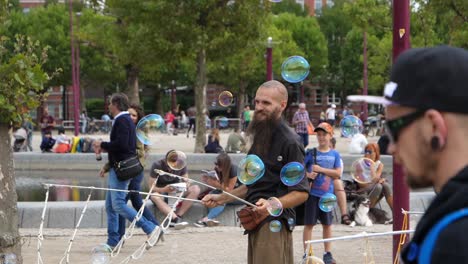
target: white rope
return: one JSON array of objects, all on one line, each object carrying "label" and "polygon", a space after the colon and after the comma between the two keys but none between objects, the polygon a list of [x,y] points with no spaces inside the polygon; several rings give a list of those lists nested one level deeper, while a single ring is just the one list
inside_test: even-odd
[{"label": "white rope", "polygon": [[[68,185],[61,184],[41,183],[47,188],[51,186],[60,187],[76,188],[81,189],[91,189],[96,190],[113,191],[120,192],[133,193],[137,193],[141,194],[146,195],[150,194],[150,196],[156,196],[168,198],[173,198],[173,196],[165,195],[157,193],[144,192],[132,190],[128,190],[116,189],[107,188],[91,186]],[[194,199],[186,198],[182,198],[180,199],[195,202],[202,203],[202,201]]]},{"label": "white rope", "polygon": [[423,214],[426,212],[420,211],[407,211],[402,208],[401,211],[402,209],[402,214]]},{"label": "white rope", "polygon": [[227,195],[243,203],[252,207],[256,208],[257,206],[241,198],[223,190],[219,189],[216,188],[208,184],[195,180],[181,176],[166,172],[162,170],[156,169],[154,171],[158,174],[162,175],[164,174],[169,176],[174,177],[181,179],[186,180],[200,184],[214,190],[218,190]]},{"label": "white rope", "polygon": [[46,189],[47,189],[45,197],[45,201],[43,210],[41,218],[41,221],[38,234],[37,250],[38,264],[43,264],[43,262],[41,254],[42,241],[44,240],[43,233],[43,228],[45,217],[45,213],[46,211],[49,194],[50,189],[48,185]]},{"label": "white rope", "polygon": [[91,190],[89,194],[84,207],[82,211],[79,219],[77,223],[73,234],[69,241],[68,248],[64,254],[64,255],[60,261],[60,264],[62,264],[65,259],[66,259],[66,263],[69,263],[69,257],[72,245],[73,242],[79,227],[83,217],[85,213],[89,203],[93,190]]},{"label": "white rope", "polygon": [[329,242],[341,240],[349,240],[361,238],[374,237],[392,235],[405,234],[414,232],[414,230],[401,230],[399,231],[394,231],[378,233],[369,233],[363,232],[359,234],[354,235],[346,236],[331,238],[316,240],[308,240],[303,243],[310,244],[326,242]]}]

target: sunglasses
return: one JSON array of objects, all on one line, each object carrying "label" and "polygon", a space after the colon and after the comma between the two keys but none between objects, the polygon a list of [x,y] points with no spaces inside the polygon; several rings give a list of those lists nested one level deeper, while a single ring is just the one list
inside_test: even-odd
[{"label": "sunglasses", "polygon": [[369,154],[369,155],[373,153],[373,151],[371,150],[365,150],[364,154]]},{"label": "sunglasses", "polygon": [[386,120],[385,124],[387,133],[391,141],[395,143],[397,142],[402,130],[421,117],[425,114],[426,110],[418,110],[418,111],[411,113],[395,119],[391,120]]}]

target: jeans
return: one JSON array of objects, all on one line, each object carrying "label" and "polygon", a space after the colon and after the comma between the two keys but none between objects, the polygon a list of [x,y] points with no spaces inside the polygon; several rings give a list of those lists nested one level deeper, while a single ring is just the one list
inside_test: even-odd
[{"label": "jeans", "polygon": [[223,205],[219,206],[213,208],[210,208],[207,216],[208,219],[214,219],[221,214],[224,210],[225,206]]},{"label": "jeans", "polygon": [[[128,193],[126,197],[126,201],[130,200],[132,204],[136,211],[139,211],[143,205],[143,199],[139,193]],[[141,191],[141,184],[144,178],[144,173],[143,171],[136,177],[131,179],[129,184],[128,189],[129,190]],[[125,233],[126,225],[126,219],[121,215],[119,215],[119,230],[120,238],[122,238]],[[153,223],[158,226],[159,224],[154,216],[150,210],[145,209],[142,216]]]},{"label": "jeans", "polygon": [[[106,202],[107,224],[108,237],[107,244],[112,247],[116,246],[120,240],[119,227],[119,215],[132,222],[137,214],[136,210],[132,208],[127,205],[126,200],[127,193],[123,192],[113,191],[108,191],[106,194]],[[108,188],[113,189],[127,190],[130,182],[130,180],[122,181],[118,180],[114,169],[110,167],[108,182]],[[141,227],[146,234],[151,234],[155,227],[155,224],[151,222],[144,217],[141,217],[139,221],[135,224],[139,227]]]},{"label": "jeans", "polygon": [[309,143],[309,134],[307,133],[296,133],[301,137],[302,141],[302,142],[304,146],[305,149]]}]

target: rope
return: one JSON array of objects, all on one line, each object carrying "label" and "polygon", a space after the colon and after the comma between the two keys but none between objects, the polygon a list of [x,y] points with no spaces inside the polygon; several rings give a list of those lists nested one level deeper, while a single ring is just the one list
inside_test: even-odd
[{"label": "rope", "polygon": [[214,190],[218,190],[227,195],[243,203],[252,207],[256,208],[257,206],[241,198],[223,190],[219,189],[216,188],[208,184],[195,180],[187,178],[167,172],[163,171],[164,170],[155,169],[154,171],[158,174],[162,175],[163,174],[181,179],[186,180],[200,184]]},{"label": "rope", "polygon": [[373,252],[370,244],[369,241],[368,237],[366,237],[365,242],[366,245],[365,246],[366,250],[364,254],[365,260],[365,262],[363,263],[370,264],[375,264],[375,262]]},{"label": "rope", "polygon": [[47,189],[45,197],[45,202],[41,218],[41,221],[38,234],[37,253],[38,260],[38,264],[43,264],[43,262],[41,254],[42,241],[44,240],[43,233],[43,228],[45,217],[45,213],[46,211],[49,194],[50,189],[49,186],[45,186],[48,187],[45,189]]},{"label": "rope", "polygon": [[91,190],[89,194],[86,202],[84,207],[82,211],[79,219],[77,223],[73,234],[70,240],[69,241],[68,248],[64,254],[64,255],[60,261],[60,264],[62,264],[65,258],[67,264],[69,263],[69,257],[72,245],[73,242],[79,227],[83,217],[85,213],[89,203],[93,190]]},{"label": "rope", "polygon": [[303,242],[307,244],[311,243],[312,244],[316,243],[329,242],[341,240],[350,240],[359,238],[372,237],[384,236],[391,235],[396,235],[403,234],[412,233],[415,231],[413,230],[399,230],[401,231],[396,231],[377,233],[369,233],[363,232],[359,234],[354,235],[346,236],[331,238],[316,240],[310,240]]},{"label": "rope", "polygon": [[[396,252],[396,256],[399,256],[403,245],[405,244],[406,238],[406,233],[400,235],[400,239],[398,245],[397,251]],[[402,213],[404,214],[404,217],[402,225],[402,230],[407,230],[408,228],[409,221],[408,220],[408,212],[402,209]],[[399,257],[395,257],[394,262],[394,264],[396,264],[400,263],[400,259]]]}]

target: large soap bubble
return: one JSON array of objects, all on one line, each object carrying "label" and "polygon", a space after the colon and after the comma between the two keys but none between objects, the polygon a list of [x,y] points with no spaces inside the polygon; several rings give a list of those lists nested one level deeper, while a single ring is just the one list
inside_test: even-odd
[{"label": "large soap bubble", "polygon": [[145,145],[152,145],[151,138],[157,131],[159,131],[164,124],[164,119],[159,115],[155,114],[151,114],[144,117],[137,123],[136,130],[136,135],[140,142],[144,144]]},{"label": "large soap bubble", "polygon": [[356,160],[352,163],[351,168],[351,174],[353,178],[356,182],[362,183],[364,184],[373,182],[372,181],[372,170],[376,170],[375,169],[374,161],[368,158],[363,157]]},{"label": "large soap bubble", "polygon": [[91,262],[93,264],[106,264],[110,263],[112,248],[111,248],[106,244],[100,244],[92,249]]},{"label": "large soap bubble", "polygon": [[351,137],[357,134],[362,133],[363,129],[363,124],[361,120],[357,117],[353,115],[348,115],[343,118],[340,123],[341,131],[342,135],[347,138]]},{"label": "large soap bubble", "polygon": [[337,203],[337,197],[332,193],[327,193],[321,197],[319,201],[319,207],[322,211],[327,212],[331,212],[336,205]]},{"label": "large soap bubble", "polygon": [[280,232],[282,227],[282,223],[278,220],[272,220],[269,224],[270,231],[273,232]]},{"label": "large soap bubble", "polygon": [[298,184],[304,178],[305,174],[305,170],[303,164],[298,162],[290,162],[283,166],[283,167],[280,172],[280,178],[283,183],[284,184],[288,186],[293,186]]},{"label": "large soap bubble", "polygon": [[299,56],[292,56],[290,57],[284,61],[281,67],[281,74],[284,80],[285,80],[290,83],[297,83],[302,81],[308,76],[310,67],[309,63],[303,57]]},{"label": "large soap bubble", "polygon": [[270,197],[267,201],[268,201],[267,210],[271,216],[272,216],[276,217],[281,215],[283,211],[283,207],[282,204],[278,198],[274,197]]},{"label": "large soap bubble", "polygon": [[239,181],[246,185],[249,185],[254,183],[258,180],[264,175],[265,169],[263,161],[256,155],[250,154],[240,161],[239,166],[239,173],[238,177]]},{"label": "large soap bubble", "polygon": [[226,107],[232,104],[234,99],[233,98],[233,94],[229,91],[224,91],[220,93],[218,97],[219,103],[222,106]]},{"label": "large soap bubble", "polygon": [[171,169],[176,171],[181,170],[187,166],[187,157],[185,153],[181,151],[176,150],[172,150],[166,154],[166,160],[167,164]]}]

